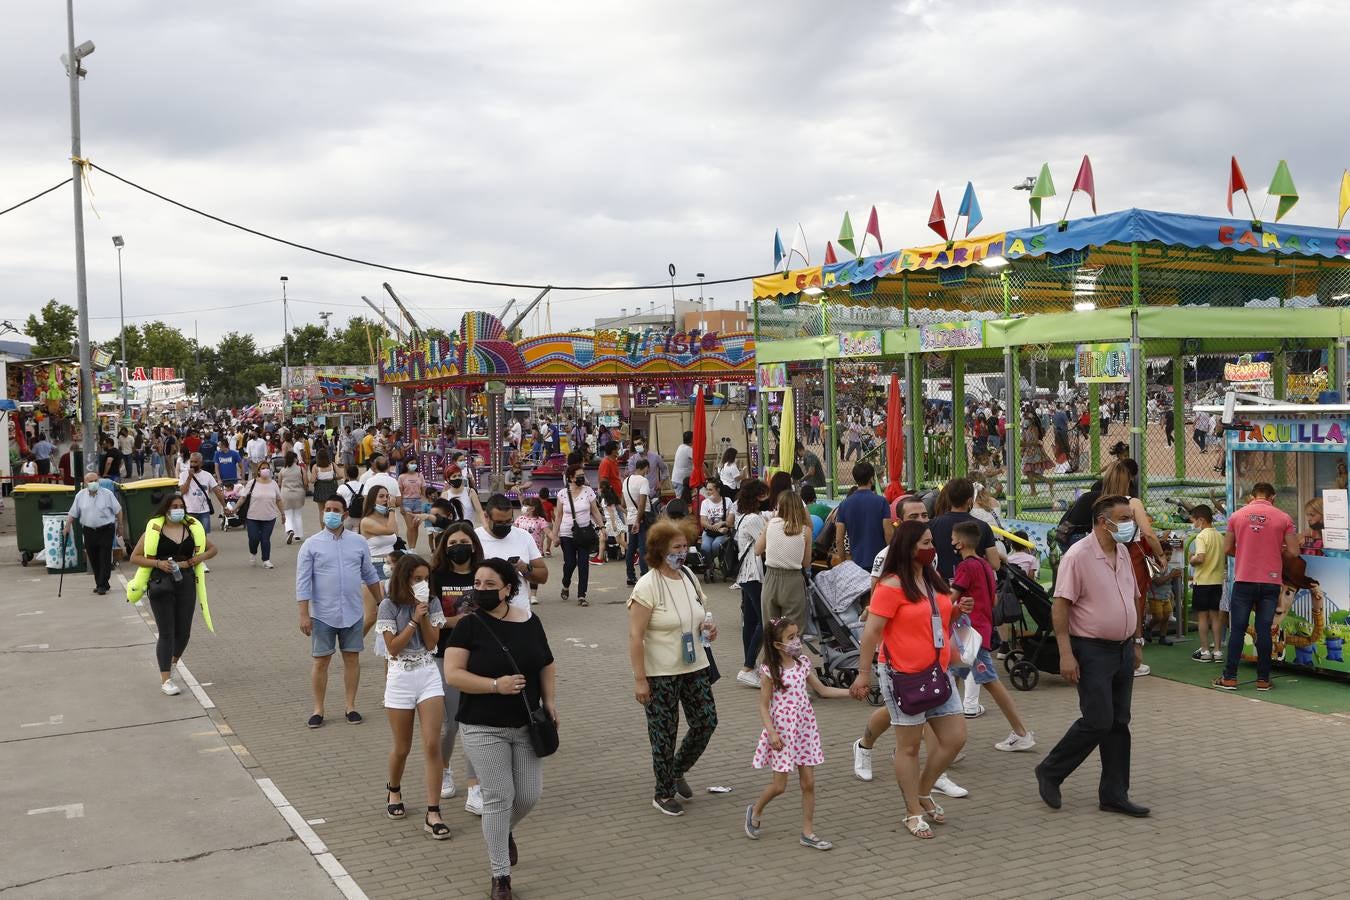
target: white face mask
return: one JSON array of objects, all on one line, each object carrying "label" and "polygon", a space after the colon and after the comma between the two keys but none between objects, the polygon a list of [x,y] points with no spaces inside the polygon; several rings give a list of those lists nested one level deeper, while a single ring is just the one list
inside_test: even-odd
[{"label": "white face mask", "polygon": [[430,594],[430,586],[428,581],[422,581],[412,585],[412,592],[414,597],[417,602],[422,603],[427,602]]}]

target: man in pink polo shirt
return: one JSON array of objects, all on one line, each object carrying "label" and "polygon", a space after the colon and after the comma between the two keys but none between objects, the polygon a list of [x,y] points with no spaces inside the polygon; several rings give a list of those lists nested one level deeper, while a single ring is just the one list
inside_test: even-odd
[{"label": "man in pink polo shirt", "polygon": [[1078,687],[1081,716],[1035,770],[1041,799],[1054,810],[1061,807],[1060,785],[1096,749],[1100,755],[1099,809],[1137,817],[1149,816],[1150,810],[1129,800],[1131,736],[1129,728],[1134,671],[1142,656],[1142,640],[1136,602],[1136,583],[1127,545],[1136,537],[1137,526],[1127,497],[1110,495],[1097,500],[1092,509],[1093,534],[1075,543],[1060,560],[1052,610],[1053,627],[1059,650],[1061,676]]},{"label": "man in pink polo shirt", "polygon": [[1248,620],[1255,611],[1255,644],[1257,652],[1257,691],[1264,692],[1271,690],[1272,629],[1281,587],[1284,560],[1299,556],[1299,544],[1294,524],[1290,516],[1273,505],[1275,490],[1271,484],[1263,482],[1252,486],[1252,501],[1229,517],[1224,543],[1225,553],[1235,558],[1235,571],[1230,603],[1230,629],[1228,655],[1222,675],[1213,681],[1214,688],[1230,691],[1237,690],[1237,667],[1241,657]]}]

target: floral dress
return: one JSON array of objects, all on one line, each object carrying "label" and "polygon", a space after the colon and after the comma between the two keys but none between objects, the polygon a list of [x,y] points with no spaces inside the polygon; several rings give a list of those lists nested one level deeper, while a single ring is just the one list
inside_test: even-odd
[{"label": "floral dress", "polygon": [[[753,760],[754,768],[770,767],[774,772],[789,773],[799,766],[816,766],[824,763],[820,733],[808,693],[807,683],[811,670],[810,659],[804,656],[792,668],[783,670],[784,690],[774,689],[771,701],[770,717],[783,744],[782,750],[772,750],[767,729],[762,731]],[[767,665],[760,665],[761,678],[771,678]]]},{"label": "floral dress", "polygon": [[1028,426],[1023,428],[1021,436],[1021,453],[1022,469],[1025,474],[1042,474],[1053,467],[1054,463],[1045,450],[1042,441],[1034,428]]},{"label": "floral dress", "polygon": [[544,541],[545,535],[550,531],[550,524],[548,520],[537,516],[527,515],[521,515],[515,519],[515,526],[529,533],[534,540],[540,553],[545,551]]}]

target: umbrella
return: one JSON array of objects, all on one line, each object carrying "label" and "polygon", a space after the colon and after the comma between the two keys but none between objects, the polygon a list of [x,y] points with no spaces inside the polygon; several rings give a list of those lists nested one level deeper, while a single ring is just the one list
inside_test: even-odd
[{"label": "umbrella", "polygon": [[705,396],[703,388],[699,386],[696,390],[696,398],[693,416],[692,430],[693,434],[693,467],[689,481],[691,489],[698,489],[705,483],[705,458],[707,447],[707,430],[705,406]]},{"label": "umbrella", "polygon": [[896,486],[896,491],[902,491],[901,480],[903,472],[905,453],[905,442],[903,422],[903,407],[898,373],[892,371],[887,409],[887,469],[890,483]]},{"label": "umbrella", "polygon": [[792,387],[787,387],[782,394],[782,406],[780,420],[779,447],[779,469],[786,472],[791,473],[793,468],[795,451],[795,428],[794,391]]}]

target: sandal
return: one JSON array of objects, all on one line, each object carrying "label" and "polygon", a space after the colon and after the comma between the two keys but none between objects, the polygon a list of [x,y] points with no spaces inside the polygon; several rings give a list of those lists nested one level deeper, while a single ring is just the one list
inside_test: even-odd
[{"label": "sandal", "polygon": [[[387,806],[386,817],[392,819],[403,819],[406,815],[405,806],[403,802],[389,802],[389,797],[387,796]],[[401,794],[401,787],[387,784],[386,789],[389,794],[397,793]]]},{"label": "sandal", "polygon": [[430,834],[433,839],[438,840],[445,840],[451,838],[449,826],[442,822],[432,823],[428,820],[431,812],[440,813],[440,806],[427,806],[427,814],[424,820],[424,830]]},{"label": "sandal", "polygon": [[[924,814],[930,817],[935,824],[945,824],[945,810],[935,801],[931,795],[918,797],[925,810]],[[926,805],[931,803],[931,809]]]},{"label": "sandal", "polygon": [[934,833],[922,814],[903,817],[902,822],[908,831],[914,836],[922,840],[933,839]]},{"label": "sandal", "polygon": [[570,588],[567,586],[563,586],[560,591],[560,599],[563,601],[567,601],[570,596]]}]

